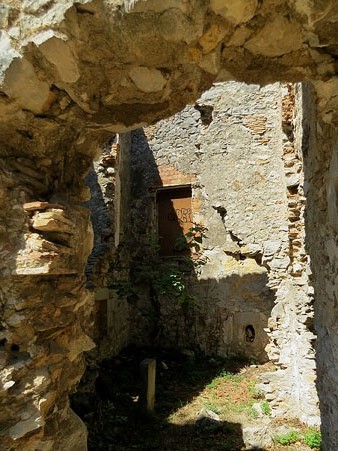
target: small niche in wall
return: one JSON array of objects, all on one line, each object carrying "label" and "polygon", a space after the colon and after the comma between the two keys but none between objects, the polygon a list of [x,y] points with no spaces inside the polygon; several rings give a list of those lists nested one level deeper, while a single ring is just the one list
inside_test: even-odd
[{"label": "small niche in wall", "polygon": [[254,341],[255,337],[255,331],[254,327],[250,324],[245,327],[245,341],[248,342],[252,343]]}]

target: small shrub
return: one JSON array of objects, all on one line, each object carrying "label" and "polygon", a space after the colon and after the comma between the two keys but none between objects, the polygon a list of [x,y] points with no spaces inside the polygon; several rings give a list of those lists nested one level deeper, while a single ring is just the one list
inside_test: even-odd
[{"label": "small shrub", "polygon": [[273,437],[273,441],[278,444],[285,445],[283,446],[293,444],[300,440],[300,436],[298,432],[294,430],[292,430],[287,433],[279,435],[277,435]]},{"label": "small shrub", "polygon": [[311,448],[313,448],[320,449],[321,445],[321,432],[315,429],[309,429],[308,431],[304,433],[303,438],[304,442]]}]

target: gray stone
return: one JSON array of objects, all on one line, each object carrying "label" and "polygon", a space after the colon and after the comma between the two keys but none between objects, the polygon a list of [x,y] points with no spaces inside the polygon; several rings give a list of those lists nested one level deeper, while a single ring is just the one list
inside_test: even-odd
[{"label": "gray stone", "polygon": [[130,78],[132,79],[135,84],[141,91],[146,92],[155,92],[160,91],[165,87],[166,81],[162,74],[159,70],[154,69],[150,69],[146,67],[133,67],[129,73]]},{"label": "gray stone", "polygon": [[215,431],[221,428],[222,423],[219,416],[214,412],[212,410],[205,408],[203,408],[198,412],[195,424],[198,429],[205,431]]},{"label": "gray stone", "polygon": [[269,448],[273,443],[270,423],[270,420],[266,419],[264,421],[261,418],[258,424],[247,425],[242,428],[243,439],[245,446],[249,449],[257,449],[255,448],[262,449]]},{"label": "gray stone", "polygon": [[291,174],[286,177],[286,181],[287,187],[291,187],[290,188],[298,186],[300,181],[299,180],[299,174]]},{"label": "gray stone", "polygon": [[281,244],[282,245],[280,241],[275,241],[269,240],[263,242],[263,250],[265,255],[273,255],[277,253],[281,248]]}]

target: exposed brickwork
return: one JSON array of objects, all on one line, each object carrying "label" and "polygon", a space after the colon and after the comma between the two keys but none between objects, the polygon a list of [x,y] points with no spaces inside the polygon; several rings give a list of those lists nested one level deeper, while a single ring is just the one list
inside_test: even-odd
[{"label": "exposed brickwork", "polygon": [[[281,101],[282,125],[282,160],[284,165],[288,220],[288,246],[287,250],[289,262],[284,274],[276,274],[279,284],[276,297],[276,305],[272,311],[269,323],[269,330],[270,342],[268,348],[269,358],[274,361],[279,369],[263,378],[265,383],[262,387],[267,393],[272,405],[279,416],[293,415],[310,424],[319,424],[318,401],[315,384],[316,375],[315,366],[315,355],[313,344],[316,337],[313,332],[313,303],[312,288],[308,279],[309,261],[305,248],[305,227],[304,223],[305,199],[303,190],[304,178],[302,156],[304,131],[302,127],[303,113],[300,100],[302,91],[298,85],[298,103],[296,107],[296,87],[292,84],[285,84],[283,88],[283,93]],[[287,379],[288,385],[283,384]],[[299,376],[306,373],[306,377]]]},{"label": "exposed brickwork", "polygon": [[196,180],[196,174],[188,174],[180,171],[171,165],[162,165],[158,167],[158,177],[157,182],[155,187],[166,186],[173,186],[193,184]]}]

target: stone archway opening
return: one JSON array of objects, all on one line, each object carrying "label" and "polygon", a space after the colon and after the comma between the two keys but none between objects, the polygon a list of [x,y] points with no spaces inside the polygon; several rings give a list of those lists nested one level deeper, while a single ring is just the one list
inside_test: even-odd
[{"label": "stone archway opening", "polygon": [[[337,218],[335,191],[337,96],[336,60],[337,44],[335,25],[338,12],[336,2],[317,3],[282,0],[277,2],[237,0],[226,6],[217,0],[180,2],[169,0],[165,2],[117,0],[42,2],[3,2],[1,45],[1,119],[0,133],[1,153],[0,204],[2,208],[0,224],[2,289],[1,296],[2,319],[1,340],[6,340],[2,354],[4,447],[18,449],[76,448],[82,426],[68,408],[68,394],[75,386],[83,371],[83,352],[94,345],[85,332],[88,326],[88,312],[93,302],[84,285],[83,270],[93,242],[88,213],[80,204],[89,197],[84,178],[97,151],[115,131],[122,132],[170,115],[193,101],[215,81],[235,80],[265,84],[269,82],[312,80],[317,94],[317,113],[308,126],[307,139],[316,139],[317,144],[314,149],[305,142],[308,214],[307,219],[308,250],[311,255],[316,304],[317,358],[318,383],[325,448],[337,446],[336,395],[336,342],[335,283]],[[8,358],[14,343],[26,357],[15,364]],[[63,435],[64,423],[68,424],[67,436]]]}]

